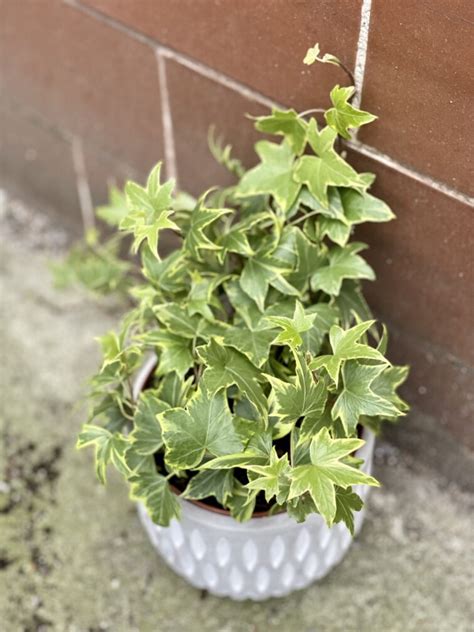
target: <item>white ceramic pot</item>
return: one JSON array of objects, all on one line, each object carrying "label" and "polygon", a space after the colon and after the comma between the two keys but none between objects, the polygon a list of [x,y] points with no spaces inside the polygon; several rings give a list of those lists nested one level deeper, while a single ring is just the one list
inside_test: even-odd
[{"label": "white ceramic pot", "polygon": [[[323,577],[342,560],[352,542],[352,537],[344,524],[340,523],[329,529],[320,515],[311,515],[304,523],[298,524],[285,513],[272,516],[256,517],[245,523],[240,523],[229,516],[179,498],[182,509],[182,516],[179,522],[175,520],[166,528],[153,524],[143,505],[138,506],[139,515],[153,545],[171,569],[183,577],[194,586],[220,596],[226,596],[238,600],[248,599],[257,600],[283,596],[302,588]],[[365,445],[355,455],[364,460],[363,472],[371,474],[375,438],[372,432],[364,430]],[[141,371],[135,383],[135,397],[139,394],[157,360],[150,358]],[[365,502],[370,487],[356,485],[355,489]],[[364,509],[355,515],[356,533],[360,530],[364,516]]]}]

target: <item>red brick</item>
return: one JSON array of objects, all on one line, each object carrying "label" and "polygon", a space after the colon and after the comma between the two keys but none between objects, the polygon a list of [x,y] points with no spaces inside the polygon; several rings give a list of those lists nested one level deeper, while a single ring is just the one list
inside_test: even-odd
[{"label": "red brick", "polygon": [[373,5],[363,96],[363,106],[380,117],[378,121],[362,129],[358,139],[410,166],[470,195],[474,194],[474,165],[470,141],[474,124],[474,109],[472,105],[472,87],[474,80],[474,3],[447,0],[438,0],[434,3],[426,0],[404,0],[397,2],[374,0]]},{"label": "red brick", "polygon": [[474,340],[472,334],[472,319],[474,312],[472,255],[474,243],[474,214],[471,208],[464,204],[369,158],[350,151],[349,159],[360,171],[372,171],[378,175],[372,191],[389,204],[397,216],[397,220],[384,224],[368,224],[356,230],[356,238],[371,244],[366,256],[376,271],[378,281],[366,284],[366,292],[371,302],[381,315],[421,338],[440,346],[469,363],[474,361]]},{"label": "red brick", "polygon": [[82,218],[79,204],[75,174],[73,166],[71,144],[54,128],[46,126],[44,122],[26,113],[16,104],[7,104],[4,100],[0,106],[0,171],[2,183],[10,192],[31,203],[34,208],[51,208],[60,214],[62,220],[70,225],[76,233],[82,232]]},{"label": "red brick", "polygon": [[327,94],[335,83],[347,83],[346,75],[334,66],[315,65],[310,68],[301,64],[307,49],[319,40],[323,52],[329,51],[339,56],[350,67],[354,66],[360,23],[361,0],[275,0],[263,2],[252,0],[154,0],[84,0],[83,4],[87,4],[135,29],[232,77],[270,97],[292,106],[304,109],[328,103]]},{"label": "red brick", "polygon": [[20,101],[39,111],[43,117],[58,126],[90,139],[98,146],[139,170],[146,171],[163,156],[159,86],[156,59],[152,48],[57,0],[40,1],[23,0],[19,2],[5,2],[2,6],[3,11],[0,41],[1,72],[4,90]]}]

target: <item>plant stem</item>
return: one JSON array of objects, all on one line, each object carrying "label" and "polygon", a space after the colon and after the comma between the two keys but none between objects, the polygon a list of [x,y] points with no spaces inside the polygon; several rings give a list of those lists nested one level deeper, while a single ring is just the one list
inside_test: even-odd
[{"label": "plant stem", "polygon": [[293,226],[309,218],[318,214],[320,214],[320,210],[315,210],[294,220],[288,223],[290,224],[287,225]]}]

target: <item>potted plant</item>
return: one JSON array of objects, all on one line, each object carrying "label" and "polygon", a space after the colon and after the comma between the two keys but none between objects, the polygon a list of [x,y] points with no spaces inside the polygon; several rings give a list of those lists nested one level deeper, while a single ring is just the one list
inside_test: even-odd
[{"label": "potted plant", "polygon": [[[109,462],[126,478],[151,541],[170,566],[195,586],[238,599],[259,599],[286,594],[319,578],[343,557],[361,524],[368,487],[379,485],[371,475],[374,436],[384,419],[394,421],[408,410],[395,391],[407,376],[407,367],[392,366],[386,358],[387,331],[378,329],[362,294],[361,281],[375,279],[375,273],[360,254],[367,246],[351,239],[354,227],[365,222],[385,222],[395,217],[387,205],[368,192],[375,175],[357,172],[337,151],[338,142],[349,137],[349,131],[376,118],[350,105],[354,89],[335,87],[331,92],[332,107],[324,113],[324,125],[309,114],[277,109],[255,121],[256,129],[282,138],[257,142],[258,164],[248,171],[212,136],[210,145],[215,157],[238,177],[234,187],[209,189],[197,201],[183,194],[173,195],[173,181],[161,183],[159,163],[150,173],[145,187],[128,181],[124,194],[113,189],[109,206],[98,208],[98,217],[119,229],[119,234],[100,244],[94,231],[85,244],[75,248],[57,272],[63,282],[75,279],[98,291],[119,289],[134,300],[117,332],[109,332],[100,339],[104,361],[91,382],[91,414],[78,439],[78,447],[94,446],[97,477],[104,483]],[[179,236],[179,247],[165,256],[159,256],[163,230]],[[133,257],[122,261],[118,256],[121,238],[131,235]],[[305,61],[340,63],[333,55],[320,58],[317,46],[309,50]]]}]

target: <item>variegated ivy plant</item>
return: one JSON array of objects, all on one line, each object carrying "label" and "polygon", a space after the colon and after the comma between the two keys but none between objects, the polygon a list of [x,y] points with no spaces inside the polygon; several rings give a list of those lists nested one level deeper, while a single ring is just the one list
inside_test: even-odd
[{"label": "variegated ivy plant", "polygon": [[[320,513],[329,525],[343,520],[353,532],[354,514],[363,505],[353,485],[378,485],[376,480],[362,471],[355,453],[363,444],[361,426],[377,431],[383,418],[393,421],[408,410],[396,391],[407,375],[407,367],[392,366],[385,356],[387,334],[380,335],[362,294],[361,281],[376,278],[372,269],[360,254],[367,246],[351,238],[355,226],[365,222],[386,222],[395,217],[387,205],[368,192],[375,175],[357,172],[337,151],[338,137],[348,138],[351,130],[376,118],[350,105],[353,88],[334,87],[330,95],[332,107],[324,113],[325,124],[291,110],[277,110],[256,120],[256,130],[281,137],[275,142],[260,140],[255,147],[260,162],[247,172],[222,144],[212,139],[211,148],[216,158],[237,176],[235,187],[208,190],[197,200],[173,193],[173,181],[161,183],[159,163],[151,172],[145,187],[129,181],[123,193],[113,189],[109,206],[97,209],[99,217],[119,229],[119,235],[100,245],[94,232],[57,271],[63,280],[78,279],[95,290],[123,289],[135,301],[118,330],[100,338],[104,362],[92,380],[90,419],[79,436],[78,447],[94,446],[98,479],[105,482],[107,464],[112,463],[130,483],[132,496],[144,503],[156,524],[165,525],[181,515],[178,497],[216,503],[240,521],[248,520],[257,509],[285,510],[299,522],[313,512]],[[156,354],[157,364],[146,388],[135,402],[132,391],[133,378],[148,353]],[[122,236],[132,235],[132,251],[139,254],[141,266],[117,258],[118,244]],[[159,256],[163,230],[179,235],[180,245],[168,256]],[[305,61],[340,62],[332,56],[319,57],[319,48],[310,49]]]}]

